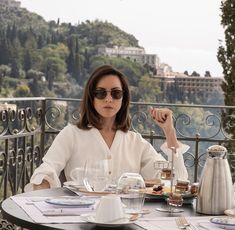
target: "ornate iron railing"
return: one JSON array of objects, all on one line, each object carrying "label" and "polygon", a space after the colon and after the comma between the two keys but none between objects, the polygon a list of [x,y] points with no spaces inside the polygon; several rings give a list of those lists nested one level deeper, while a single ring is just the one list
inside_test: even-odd
[{"label": "ornate iron railing", "polygon": [[[0,196],[2,200],[10,196],[24,191],[24,186],[29,180],[34,170],[41,162],[42,157],[50,146],[56,134],[69,122],[76,123],[79,118],[79,111],[80,99],[54,98],[5,98],[0,100]],[[173,104],[146,103],[132,102],[130,107],[132,121],[131,125],[131,129],[142,134],[142,136],[151,142],[158,152],[162,153],[160,147],[164,140],[164,136],[162,131],[151,119],[148,114],[148,110],[149,106],[170,108],[174,114],[174,122],[178,139],[190,146],[189,151],[183,155],[189,174],[191,181],[197,181],[199,177],[206,158],[206,150],[210,145],[215,144],[230,143],[230,145],[235,146],[235,140],[224,131],[222,124],[222,118],[227,110],[235,110],[235,106],[217,106]],[[229,151],[231,169],[235,168],[233,157],[233,153]],[[228,123],[233,118],[227,117]],[[235,124],[227,124],[231,126]]]}]

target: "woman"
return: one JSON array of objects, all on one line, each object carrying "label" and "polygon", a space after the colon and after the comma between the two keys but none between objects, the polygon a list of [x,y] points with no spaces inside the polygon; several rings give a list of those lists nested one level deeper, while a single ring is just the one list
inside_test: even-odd
[{"label": "woman", "polygon": [[[140,134],[129,131],[130,123],[129,110],[130,94],[126,77],[116,69],[109,65],[103,65],[95,70],[91,75],[86,85],[81,106],[81,117],[77,125],[68,125],[58,134],[47,153],[43,158],[43,162],[35,171],[31,178],[30,183],[26,186],[26,190],[47,188],[60,186],[59,174],[63,169],[67,180],[71,180],[70,175],[71,170],[77,167],[84,167],[86,161],[90,158],[95,160],[102,159],[109,159],[109,170],[111,179],[117,179],[123,172],[136,172],[141,174],[146,179],[152,179],[156,173],[153,166],[155,161],[160,161],[165,160],[162,155],[158,154],[149,142],[142,138]],[[166,137],[166,141],[161,148],[167,154],[171,153],[170,147],[176,148],[178,153],[175,159],[175,173],[177,178],[187,179],[188,175],[184,163],[182,154],[188,150],[189,147],[177,141],[172,119],[172,112],[168,109],[162,109],[150,108],[150,115],[154,120],[163,130]]]}]

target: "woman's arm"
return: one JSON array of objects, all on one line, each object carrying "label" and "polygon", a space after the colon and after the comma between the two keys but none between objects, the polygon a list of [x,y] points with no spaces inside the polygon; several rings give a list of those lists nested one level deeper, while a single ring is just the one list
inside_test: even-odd
[{"label": "woman's arm", "polygon": [[48,181],[44,179],[43,179],[42,183],[37,185],[35,184],[33,184],[33,190],[37,190],[50,188],[50,185]]},{"label": "woman's arm", "polygon": [[172,111],[166,108],[160,108],[162,109],[154,108],[150,108],[150,112],[149,110],[151,116],[158,126],[162,128],[165,135],[168,148],[175,147],[173,148],[177,148],[180,146],[180,142],[177,139],[175,129],[173,123],[172,115]]}]

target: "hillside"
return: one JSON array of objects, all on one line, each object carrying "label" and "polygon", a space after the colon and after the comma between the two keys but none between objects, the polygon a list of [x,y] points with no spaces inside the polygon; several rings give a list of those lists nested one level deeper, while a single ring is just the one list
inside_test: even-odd
[{"label": "hillside", "polygon": [[30,28],[34,28],[35,32],[36,31],[43,29],[48,29],[48,23],[39,15],[30,12],[24,8],[17,8],[9,7],[2,5],[0,5],[0,26],[1,30],[4,28],[15,26],[20,30],[26,30]]},{"label": "hillside", "polygon": [[[10,7],[15,4],[14,0],[3,0],[0,3],[0,96],[41,96],[74,97],[80,97],[82,92],[83,86],[86,81],[89,74],[96,66],[109,63],[121,69],[128,76],[130,84],[137,88],[140,79],[149,71],[146,68],[128,59],[114,58],[99,55],[97,51],[99,47],[127,46],[138,47],[138,40],[132,35],[127,33],[111,23],[106,21],[101,21],[97,20],[93,21],[88,20],[75,25],[68,23],[60,22],[60,18],[56,21],[45,21],[41,16],[19,7]],[[141,93],[135,93],[135,98],[139,98]],[[69,84],[65,90],[63,86],[64,83]],[[13,89],[18,85],[17,90]],[[10,2],[14,4],[7,4]]]}]

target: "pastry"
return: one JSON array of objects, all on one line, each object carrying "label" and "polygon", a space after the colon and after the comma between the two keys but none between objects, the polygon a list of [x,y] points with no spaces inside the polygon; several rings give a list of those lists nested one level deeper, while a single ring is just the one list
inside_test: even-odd
[{"label": "pastry", "polygon": [[189,181],[187,180],[182,180],[178,179],[176,185],[175,186],[175,190],[180,192],[184,192],[188,191],[189,187]]},{"label": "pastry", "polygon": [[164,180],[171,179],[172,174],[171,176],[172,172],[170,168],[163,168],[161,174],[161,179],[166,179]]},{"label": "pastry", "polygon": [[182,195],[179,193],[170,193],[169,197],[169,201],[168,199],[170,205],[181,206],[183,202]]}]

